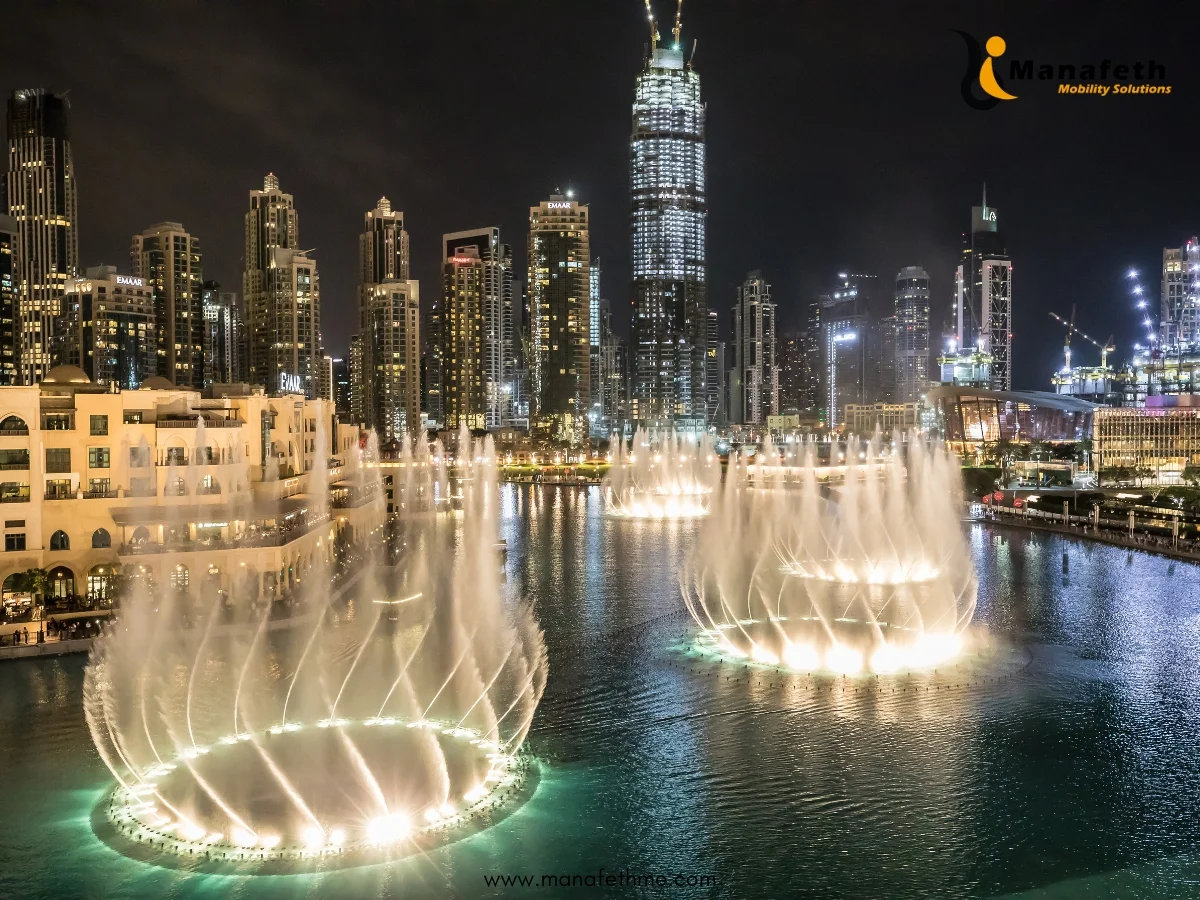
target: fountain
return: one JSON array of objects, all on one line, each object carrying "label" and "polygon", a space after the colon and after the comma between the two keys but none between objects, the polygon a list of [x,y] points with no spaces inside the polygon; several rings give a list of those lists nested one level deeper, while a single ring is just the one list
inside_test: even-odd
[{"label": "fountain", "polygon": [[[104,807],[113,844],[156,860],[185,858],[223,866],[251,860],[278,866],[368,862],[425,850],[483,826],[527,792],[526,776],[535,770],[519,752],[545,687],[547,664],[543,638],[529,605],[507,595],[494,562],[499,498],[495,455],[489,438],[475,444],[461,464],[462,514],[400,516],[388,553],[369,552],[355,575],[354,595],[346,601],[331,590],[328,568],[306,573],[301,614],[285,621],[271,618],[269,606],[257,623],[217,624],[216,609],[206,610],[204,628],[181,629],[182,598],[146,589],[127,604],[116,627],[94,646],[85,676],[85,712],[95,746],[118,783]],[[405,443],[398,463],[407,508],[430,499],[448,474],[432,462],[446,454]],[[358,466],[361,486],[379,485],[379,474],[369,458]],[[462,433],[459,446],[471,448],[471,435]]]},{"label": "fountain", "polygon": [[672,430],[648,431],[639,427],[627,452],[623,441],[617,442],[606,485],[611,515],[629,518],[672,519],[702,516],[707,513],[709,500],[721,477],[721,465],[708,435],[695,437]]},{"label": "fountain", "polygon": [[960,654],[975,605],[977,584],[961,524],[961,486],[957,460],[940,448],[927,448],[916,434],[903,444],[897,434],[892,446],[907,450],[883,451],[876,439],[858,460],[840,468],[840,483],[825,481],[810,444],[800,466],[780,467],[778,454],[768,445],[752,464],[732,460],[724,486],[680,581],[685,603],[702,630],[701,644],[722,656],[799,671],[882,674],[931,668]]}]

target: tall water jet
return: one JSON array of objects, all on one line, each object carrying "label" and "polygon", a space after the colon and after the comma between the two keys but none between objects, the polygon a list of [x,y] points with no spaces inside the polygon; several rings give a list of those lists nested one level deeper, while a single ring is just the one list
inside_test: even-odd
[{"label": "tall water jet", "polygon": [[623,440],[616,443],[606,486],[610,514],[620,517],[662,519],[686,518],[706,515],[710,497],[721,478],[721,464],[708,434],[698,436],[671,430],[647,430],[639,427],[628,451]]},{"label": "tall water jet", "polygon": [[[115,628],[94,646],[85,676],[85,714],[96,747],[118,783],[105,808],[116,838],[169,854],[211,861],[321,859],[333,856],[363,861],[424,850],[486,823],[498,807],[518,796],[530,768],[520,751],[545,687],[548,657],[532,608],[501,582],[495,561],[499,503],[496,461],[490,438],[474,442],[468,433],[460,436],[454,473],[446,471],[448,455],[404,441],[396,459],[380,461],[377,441],[365,440],[355,479],[365,494],[381,491],[380,466],[404,473],[401,550],[391,554],[365,552],[353,601],[334,596],[322,571],[307,569],[301,588],[309,594],[293,620],[210,623],[202,630],[181,628],[181,608],[169,591],[133,597]],[[452,483],[457,516],[430,515],[439,485]],[[326,483],[325,437],[318,432],[311,485]],[[327,530],[328,497],[315,497],[309,523]]]},{"label": "tall water jet", "polygon": [[804,671],[888,673],[934,666],[959,654],[975,607],[977,583],[961,523],[961,489],[958,462],[940,447],[927,447],[915,433],[905,445],[897,434],[891,450],[881,450],[877,440],[861,456],[837,468],[840,477],[833,479],[805,452],[801,467],[783,467],[773,451],[751,466],[731,461],[725,488],[680,579],[684,600],[703,632],[703,642],[721,654]]}]

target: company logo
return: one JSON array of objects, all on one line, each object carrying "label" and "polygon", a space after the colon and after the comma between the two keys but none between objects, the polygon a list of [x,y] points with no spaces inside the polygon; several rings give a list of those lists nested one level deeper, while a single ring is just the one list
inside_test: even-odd
[{"label": "company logo", "polygon": [[292,393],[297,394],[304,393],[303,379],[298,375],[281,372],[279,377],[280,385],[280,391],[283,393]]},{"label": "company logo", "polygon": [[[989,110],[1003,101],[1016,100],[1016,96],[1005,91],[997,78],[993,63],[995,58],[1003,56],[1007,48],[1005,40],[996,34],[986,41],[986,56],[977,39],[965,32],[956,29],[957,34],[963,39],[968,51],[967,69],[961,83],[961,93],[964,101],[975,110]],[[976,87],[985,95],[980,97],[976,93]]]},{"label": "company logo", "polygon": [[116,278],[116,283],[119,285],[125,285],[137,287],[144,287],[144,282],[142,278],[117,275]]},{"label": "company logo", "polygon": [[573,206],[571,201],[548,201],[547,205],[549,209],[569,209]]},{"label": "company logo", "polygon": [[1008,48],[1007,42],[1000,35],[992,35],[982,46],[975,37],[963,31],[955,29],[967,47],[967,65],[960,87],[963,100],[973,109],[984,111],[992,109],[1001,103],[1017,99],[1000,79],[999,73],[1004,66],[1005,82],[1011,85],[1023,81],[1057,81],[1055,95],[1088,95],[1101,97],[1139,95],[1163,95],[1172,93],[1172,86],[1166,83],[1166,67],[1154,60],[1126,62],[1103,59],[1098,62],[1073,63],[1048,62],[1010,58],[1002,60]]}]

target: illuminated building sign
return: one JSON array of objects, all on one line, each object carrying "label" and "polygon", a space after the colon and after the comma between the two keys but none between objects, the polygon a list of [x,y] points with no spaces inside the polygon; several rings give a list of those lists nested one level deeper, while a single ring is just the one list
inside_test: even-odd
[{"label": "illuminated building sign", "polygon": [[287,373],[280,373],[280,391],[286,393],[303,393],[304,389],[302,379],[299,375],[295,375]]},{"label": "illuminated building sign", "polygon": [[119,285],[124,285],[136,287],[144,287],[144,279],[137,277],[116,275],[116,283]]},{"label": "illuminated building sign", "polygon": [[450,257],[449,261],[456,264],[470,264],[477,263],[481,260],[475,257],[467,257],[456,256]]},{"label": "illuminated building sign", "polygon": [[571,201],[549,201],[546,206],[550,209],[569,209],[573,206]]}]

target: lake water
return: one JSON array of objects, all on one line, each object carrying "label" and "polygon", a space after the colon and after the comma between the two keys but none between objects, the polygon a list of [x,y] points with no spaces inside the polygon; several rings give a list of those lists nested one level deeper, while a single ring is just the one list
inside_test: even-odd
[{"label": "lake water", "polygon": [[[1003,662],[966,676],[958,688],[921,693],[840,690],[841,685],[720,666],[686,652],[693,630],[679,595],[677,572],[699,525],[607,519],[598,489],[503,488],[509,579],[535,598],[549,648],[551,676],[529,745],[547,760],[535,797],[500,825],[418,860],[314,875],[242,877],[200,875],[133,862],[104,845],[91,831],[91,812],[112,781],[91,746],[80,703],[84,657],[0,663],[0,898],[147,897],[737,897],[1190,896],[1200,889],[1200,568],[1148,555],[1001,528],[967,526],[981,585],[976,620],[1012,649]],[[487,886],[485,877],[597,874],[663,875],[669,886],[656,889]],[[714,876],[715,886],[686,886],[698,876]]]}]

